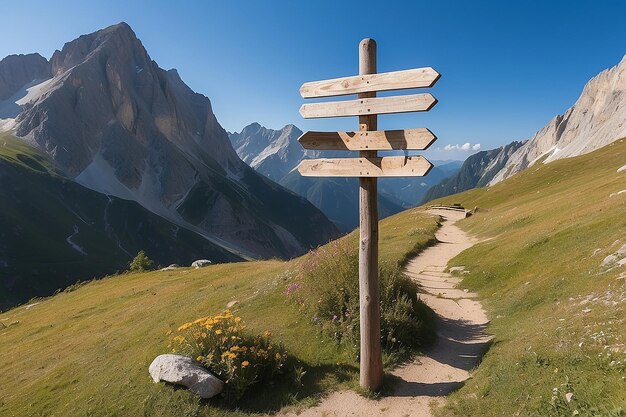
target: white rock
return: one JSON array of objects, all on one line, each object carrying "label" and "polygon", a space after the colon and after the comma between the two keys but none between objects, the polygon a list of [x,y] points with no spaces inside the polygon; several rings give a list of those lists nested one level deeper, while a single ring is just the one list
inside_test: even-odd
[{"label": "white rock", "polygon": [[573,397],[573,393],[566,393],[565,396],[565,398],[568,403],[571,402],[571,401]]},{"label": "white rock", "polygon": [[165,271],[174,270],[181,267],[177,264],[172,264],[164,268],[160,269],[160,271]]},{"label": "white rock", "polygon": [[605,257],[602,263],[603,267],[609,266],[616,263],[621,266],[626,263],[626,243],[612,254]]},{"label": "white rock", "polygon": [[157,356],[149,367],[149,372],[154,382],[164,381],[175,384],[181,385],[186,387],[191,391],[203,398],[211,398],[220,393],[224,387],[224,383],[191,358],[185,356],[173,354],[165,354]]},{"label": "white rock", "polygon": [[202,260],[197,260],[193,262],[191,266],[195,268],[200,268],[208,266],[212,264],[213,263],[209,260],[204,259]]}]

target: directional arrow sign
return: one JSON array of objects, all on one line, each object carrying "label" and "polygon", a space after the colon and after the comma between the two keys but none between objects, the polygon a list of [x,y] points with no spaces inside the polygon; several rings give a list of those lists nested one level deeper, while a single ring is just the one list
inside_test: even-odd
[{"label": "directional arrow sign", "polygon": [[354,100],[304,104],[300,109],[300,114],[305,118],[314,118],[356,116],[410,112],[429,111],[438,101],[430,94],[415,94],[401,96],[373,98],[363,98]]},{"label": "directional arrow sign", "polygon": [[440,77],[440,74],[430,67],[400,71],[347,77],[328,80],[309,82],[303,84],[300,89],[300,93],[303,98],[309,98],[324,97],[353,94],[365,92],[387,91],[394,90],[431,87],[435,84]]},{"label": "directional arrow sign", "polygon": [[304,149],[324,150],[348,150],[352,151],[369,150],[425,150],[436,140],[436,136],[428,129],[424,128],[416,128],[414,129],[399,130],[377,131],[339,132],[318,132],[310,131],[303,134],[298,140]]},{"label": "directional arrow sign", "polygon": [[325,177],[393,177],[416,176],[426,176],[432,167],[432,164],[422,156],[388,156],[390,157],[350,158],[339,158],[321,159],[303,160],[298,167],[300,174],[304,176]]}]

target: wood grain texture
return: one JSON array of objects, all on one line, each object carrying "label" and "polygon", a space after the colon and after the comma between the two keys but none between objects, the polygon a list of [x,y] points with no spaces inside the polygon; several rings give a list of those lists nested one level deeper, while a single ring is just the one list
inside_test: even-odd
[{"label": "wood grain texture", "polygon": [[[373,391],[377,390],[382,386],[383,374],[380,326],[380,295],[378,271],[378,251],[379,231],[377,177],[359,177],[360,218],[359,247],[359,275],[360,329],[360,385],[365,389]],[[377,70],[377,45],[373,39],[365,38],[359,44],[359,75],[375,74]],[[374,131],[378,130],[376,114],[365,114],[359,116],[359,131]],[[360,155],[368,164],[370,159],[377,160],[377,151],[373,150],[360,151]],[[364,92],[359,94],[359,99],[368,100],[375,100],[376,92]]]},{"label": "wood grain texture", "polygon": [[430,93],[389,97],[360,98],[355,100],[303,104],[300,109],[300,114],[305,118],[343,117],[412,112],[428,111],[438,102]]},{"label": "wood grain texture", "polygon": [[407,177],[426,176],[432,167],[432,164],[422,156],[389,156],[387,157],[368,157],[346,158],[327,158],[304,160],[299,164],[298,169],[301,175],[305,176],[320,177]]},{"label": "wood grain texture", "polygon": [[309,131],[300,136],[298,140],[302,147],[306,149],[319,150],[345,150],[350,151],[373,150],[425,150],[436,140],[436,136],[428,129],[424,128],[416,128],[414,129],[399,130],[377,131],[339,132],[323,132]]},{"label": "wood grain texture", "polygon": [[367,92],[390,91],[395,90],[432,87],[440,78],[440,74],[431,67],[426,67],[399,71],[376,74],[368,74],[318,81],[304,83],[300,89],[300,93],[303,98],[315,98],[345,95]]}]

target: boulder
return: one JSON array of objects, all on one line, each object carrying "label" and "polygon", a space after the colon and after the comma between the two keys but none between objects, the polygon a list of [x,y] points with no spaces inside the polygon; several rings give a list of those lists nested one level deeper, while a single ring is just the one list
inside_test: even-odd
[{"label": "boulder", "polygon": [[191,358],[185,356],[173,354],[165,354],[157,356],[149,367],[149,372],[154,382],[165,381],[170,383],[184,386],[201,397],[206,399],[211,398],[221,393],[224,387],[224,383]]},{"label": "boulder", "polygon": [[160,271],[165,271],[174,270],[181,267],[177,264],[172,264],[164,268],[160,269]]},{"label": "boulder", "polygon": [[197,260],[192,263],[191,266],[195,268],[200,268],[208,266],[212,264],[213,263],[209,260],[204,259],[202,260]]}]

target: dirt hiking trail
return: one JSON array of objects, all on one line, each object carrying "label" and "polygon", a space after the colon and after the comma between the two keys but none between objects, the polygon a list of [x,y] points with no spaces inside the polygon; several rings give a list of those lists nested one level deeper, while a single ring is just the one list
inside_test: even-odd
[{"label": "dirt hiking trail", "polygon": [[478,365],[491,340],[485,332],[488,320],[484,311],[475,294],[455,287],[461,280],[444,271],[449,260],[476,242],[454,224],[463,217],[465,213],[446,210],[430,210],[429,212],[443,217],[443,224],[436,234],[439,243],[427,249],[409,262],[405,272],[422,286],[421,299],[437,313],[437,340],[424,356],[417,357],[411,362],[394,370],[392,374],[401,379],[392,393],[378,400],[367,399],[352,391],[335,392],[325,398],[316,406],[302,411],[298,416],[325,416],[329,417],[358,416],[431,416],[431,404],[443,404],[447,394],[461,387],[470,376],[469,371]]}]

